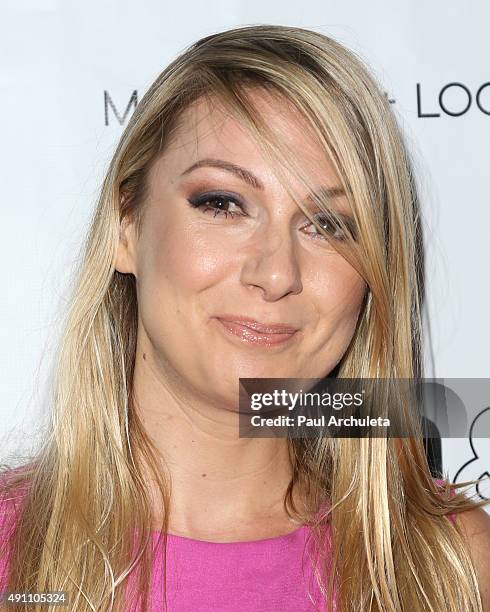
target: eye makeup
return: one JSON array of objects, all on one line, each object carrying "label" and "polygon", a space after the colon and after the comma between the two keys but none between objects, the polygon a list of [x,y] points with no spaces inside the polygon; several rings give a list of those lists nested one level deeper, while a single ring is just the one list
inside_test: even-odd
[{"label": "eye makeup", "polygon": [[[204,214],[212,214],[213,218],[222,215],[224,219],[248,216],[246,210],[246,206],[241,197],[232,192],[216,190],[197,194],[187,199],[188,204],[193,208],[199,210]],[[310,222],[301,228],[302,230],[311,225],[318,230],[318,226],[328,233],[331,240],[342,241],[346,240],[346,236],[340,224],[336,221],[335,217],[341,218],[352,238],[356,239],[354,219],[344,214],[337,213],[332,217],[327,216],[324,211],[319,210],[313,217],[314,222]],[[328,240],[319,230],[315,232],[304,232],[309,236],[316,239]]]},{"label": "eye makeup", "polygon": [[[211,210],[214,211],[214,216],[224,214],[225,218],[229,216],[232,218],[238,214],[245,217],[245,206],[241,200],[236,195],[229,192],[217,191],[213,192],[208,192],[188,198],[188,202],[193,208],[200,209],[204,212]],[[229,210],[225,207],[232,203],[234,210]],[[211,206],[212,203],[217,204],[217,206]],[[241,210],[243,212],[237,212]]]}]

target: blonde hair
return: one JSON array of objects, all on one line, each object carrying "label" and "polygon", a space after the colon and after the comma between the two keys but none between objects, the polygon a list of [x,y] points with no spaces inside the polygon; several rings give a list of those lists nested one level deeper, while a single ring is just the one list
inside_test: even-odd
[{"label": "blonde hair", "polygon": [[[148,608],[148,580],[154,559],[151,548],[152,502],[146,478],[150,473],[161,498],[161,508],[169,507],[169,485],[157,453],[134,410],[132,388],[137,326],[137,296],[134,276],[114,270],[121,220],[131,218],[141,228],[149,167],[164,152],[180,124],[184,111],[200,99],[212,99],[245,124],[282,176],[283,168],[311,187],[295,167],[285,142],[272,132],[254,105],[250,92],[257,88],[298,110],[335,169],[346,192],[358,229],[357,239],[337,247],[365,279],[368,288],[353,338],[337,367],[337,377],[416,378],[422,375],[422,333],[423,267],[420,214],[411,167],[393,111],[377,83],[357,56],[327,36],[306,29],[273,25],[244,26],[208,36],[191,45],[158,76],[137,107],[123,133],[106,174],[84,248],[57,358],[50,434],[34,458],[20,469],[4,473],[2,497],[23,500],[10,540],[10,591],[69,591],[71,611],[129,609],[128,575],[137,576],[137,589],[132,593],[144,610]],[[461,493],[438,490],[433,482],[421,438],[389,438],[288,439],[294,475],[284,499],[289,514],[311,524],[319,555],[316,571],[328,606],[335,596],[338,610],[428,610],[450,612],[482,611],[476,576],[463,535],[445,516],[481,505]],[[314,508],[329,498],[330,508],[314,520],[292,503],[291,489],[300,479],[306,483]],[[321,546],[323,530],[328,521],[332,530],[331,550]],[[164,513],[162,528],[164,546],[168,520]],[[332,214],[323,199],[318,205]]]}]

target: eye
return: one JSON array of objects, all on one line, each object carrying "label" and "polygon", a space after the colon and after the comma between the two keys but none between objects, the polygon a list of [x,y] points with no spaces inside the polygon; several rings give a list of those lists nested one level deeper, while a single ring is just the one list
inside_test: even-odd
[{"label": "eye", "polygon": [[189,204],[194,208],[201,209],[203,213],[207,213],[207,211],[214,211],[213,217],[224,214],[226,219],[229,215],[232,218],[238,215],[245,216],[244,207],[237,198],[225,193],[215,193],[211,194],[207,193],[194,197],[188,199]]},{"label": "eye", "polygon": [[[324,216],[316,216],[316,223],[322,227],[325,231],[328,234],[335,240],[346,240],[346,235],[340,225],[333,220]],[[310,223],[302,228],[303,229],[310,227],[314,228],[312,232],[304,232],[316,239],[318,238],[323,240],[327,240],[323,234],[322,236],[315,223]],[[345,221],[350,231],[350,225],[348,220]]]}]

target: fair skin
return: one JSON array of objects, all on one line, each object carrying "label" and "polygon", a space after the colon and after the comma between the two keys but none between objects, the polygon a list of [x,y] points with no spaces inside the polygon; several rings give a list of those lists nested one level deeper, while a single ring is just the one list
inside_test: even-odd
[{"label": "fair skin", "polygon": [[[354,268],[319,234],[276,177],[249,134],[230,116],[201,102],[187,112],[169,149],[154,163],[149,176],[149,190],[141,234],[137,240],[132,223],[123,223],[116,265],[117,271],[136,275],[139,315],[134,385],[137,407],[147,432],[161,453],[172,482],[169,533],[218,542],[259,539],[287,533],[299,527],[287,517],[281,502],[292,473],[285,438],[239,438],[237,424],[238,377],[324,377],[341,359],[354,333],[366,286]],[[324,154],[310,138],[297,115],[263,96],[255,98],[267,120],[302,154],[296,160],[315,187],[339,187],[339,181]],[[214,317],[223,313],[248,316],[262,322],[284,322],[300,330],[294,342],[272,347],[249,344],[225,332]],[[238,213],[233,217],[189,206],[188,199],[217,190],[235,193],[246,206],[245,216],[236,204],[227,201],[226,209]],[[225,169],[206,166],[184,173],[196,161],[211,158],[235,164],[254,174],[262,188]],[[334,205],[347,214],[346,196],[336,196]],[[293,184],[304,197],[308,195],[300,184]]]}]

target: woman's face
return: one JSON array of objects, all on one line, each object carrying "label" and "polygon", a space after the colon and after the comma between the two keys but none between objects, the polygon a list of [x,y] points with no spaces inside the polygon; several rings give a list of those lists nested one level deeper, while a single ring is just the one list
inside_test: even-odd
[{"label": "woman's face", "polygon": [[[237,398],[239,377],[323,377],[331,371],[343,355],[353,335],[366,288],[365,282],[350,264],[332,248],[329,240],[321,236],[286,192],[248,133],[228,115],[201,100],[186,112],[169,149],[154,163],[149,176],[149,192],[141,233],[137,240],[130,227],[126,229],[126,241],[121,240],[116,268],[121,272],[133,272],[136,276],[139,317],[138,346],[165,381],[176,380],[192,392],[228,407]],[[292,109],[258,93],[253,99],[271,127],[287,139],[305,176],[313,178],[316,189],[341,186],[328,160],[310,137],[301,119]],[[228,321],[245,316],[263,325],[274,323],[297,329],[292,335],[253,330]],[[333,198],[333,206],[350,215],[346,198],[342,195]],[[292,183],[305,199],[308,195],[300,185]],[[310,203],[309,210],[319,213]]]}]

